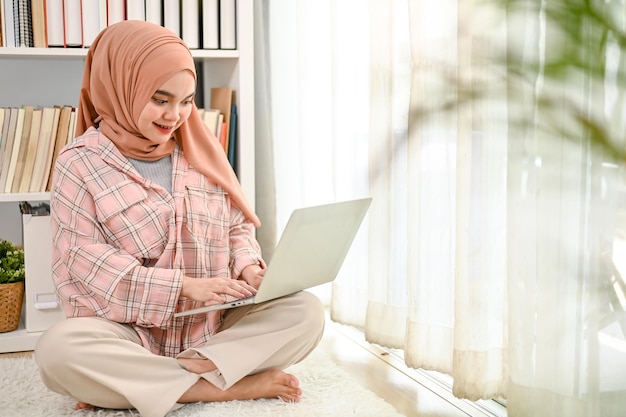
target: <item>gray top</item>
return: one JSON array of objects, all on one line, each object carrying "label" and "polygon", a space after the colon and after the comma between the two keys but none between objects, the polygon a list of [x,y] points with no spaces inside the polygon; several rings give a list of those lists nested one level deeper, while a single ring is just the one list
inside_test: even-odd
[{"label": "gray top", "polygon": [[171,195],[172,191],[172,163],[171,156],[167,156],[156,161],[146,161],[129,158],[128,159],[135,168],[143,177],[152,181],[158,184],[167,190]]}]

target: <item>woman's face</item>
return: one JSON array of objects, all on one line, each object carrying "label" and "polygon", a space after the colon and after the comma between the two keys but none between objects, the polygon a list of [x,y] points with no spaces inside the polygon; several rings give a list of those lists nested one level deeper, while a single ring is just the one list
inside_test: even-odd
[{"label": "woman's face", "polygon": [[195,92],[195,79],[191,73],[183,70],[173,76],[160,87],[153,95],[140,114],[138,121],[138,128],[140,133],[147,139],[156,144],[161,144],[166,142],[170,139],[177,128],[189,118],[192,109]]}]

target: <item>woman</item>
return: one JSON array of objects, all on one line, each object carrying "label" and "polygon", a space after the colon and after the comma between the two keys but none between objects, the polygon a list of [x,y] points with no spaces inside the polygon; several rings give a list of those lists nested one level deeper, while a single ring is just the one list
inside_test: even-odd
[{"label": "woman", "polygon": [[219,143],[202,122],[193,101],[196,82],[193,58],[184,43],[166,28],[143,21],[125,21],[105,28],[93,43],[87,56],[77,116],[77,139],[62,150],[55,165],[51,203],[53,239],[53,278],[67,318],[43,333],[34,351],[44,383],[52,390],[76,398],[78,407],[135,408],[144,416],[162,416],[188,402],[267,398],[298,401],[302,393],[297,378],[281,370],[305,358],[318,344],[325,323],[320,300],[305,292],[253,306],[176,318],[176,312],[254,294],[264,276],[265,265],[253,233],[260,222],[248,204]]}]

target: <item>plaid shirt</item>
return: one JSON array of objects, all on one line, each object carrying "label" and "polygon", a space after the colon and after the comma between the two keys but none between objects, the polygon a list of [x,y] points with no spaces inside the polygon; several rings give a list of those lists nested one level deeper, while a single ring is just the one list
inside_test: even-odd
[{"label": "plaid shirt", "polygon": [[174,312],[198,307],[203,304],[180,297],[183,276],[196,278],[225,277],[237,278],[245,266],[262,262],[260,248],[253,235],[253,225],[247,221],[239,209],[230,205],[230,200],[224,191],[190,166],[177,147],[172,156],[173,176],[172,193],[142,177],[111,141],[91,127],[85,134],[66,147],[59,155],[55,167],[51,199],[51,218],[53,237],[53,278],[65,313],[67,317],[96,316],[122,323],[130,323],[139,334],[145,347],[156,354],[173,357],[185,349],[203,345],[219,327],[222,312],[173,318]]}]

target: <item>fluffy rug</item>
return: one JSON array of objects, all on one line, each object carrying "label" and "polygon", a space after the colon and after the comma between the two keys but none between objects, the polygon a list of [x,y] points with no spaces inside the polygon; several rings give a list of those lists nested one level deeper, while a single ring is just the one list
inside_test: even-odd
[{"label": "fluffy rug", "polygon": [[[171,413],[168,417],[237,417],[244,416],[267,417],[318,417],[329,416],[344,417],[351,416],[368,417],[402,417],[393,407],[382,399],[364,388],[353,378],[344,371],[338,368],[325,352],[316,350],[303,362],[288,369],[300,379],[304,394],[299,403],[291,404],[276,400],[236,401],[220,403],[196,403],[187,405]],[[40,381],[34,358],[0,358],[0,417],[51,417],[62,416],[85,417],[136,417],[140,415],[135,411],[91,410],[73,411],[74,400],[49,391]]]}]

